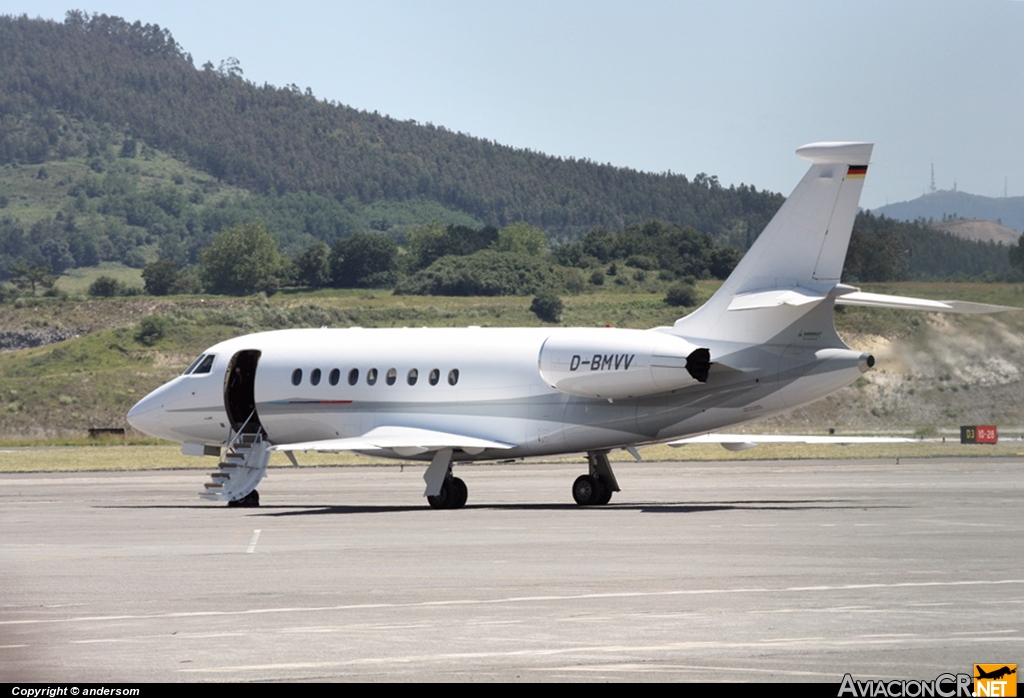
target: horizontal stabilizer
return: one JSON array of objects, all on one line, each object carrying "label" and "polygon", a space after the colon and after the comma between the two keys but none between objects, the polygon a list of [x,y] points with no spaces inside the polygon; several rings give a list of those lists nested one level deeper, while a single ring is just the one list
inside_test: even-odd
[{"label": "horizontal stabilizer", "polygon": [[736,451],[752,448],[761,444],[793,443],[810,444],[834,444],[839,445],[856,444],[911,443],[916,440],[904,437],[878,437],[791,435],[724,434],[716,433],[710,433],[703,435],[676,440],[666,444],[673,447],[680,447],[692,444],[718,444],[729,450]]},{"label": "horizontal stabilizer", "polygon": [[287,444],[277,444],[271,447],[270,451],[315,451],[326,452],[391,450],[402,456],[408,457],[447,448],[462,450],[473,455],[477,454],[486,449],[511,449],[514,445],[484,439],[418,428],[394,426],[382,426],[374,429],[359,437],[331,439]]},{"label": "horizontal stabilizer", "polygon": [[836,303],[855,306],[912,310],[968,314],[986,314],[1018,309],[1013,307],[953,300],[938,301],[925,299],[863,292],[856,291],[837,296]]},{"label": "horizontal stabilizer", "polygon": [[776,289],[739,294],[733,298],[727,309],[731,311],[776,307],[782,305],[799,306],[824,300],[825,295],[811,289],[797,286],[789,289]]}]

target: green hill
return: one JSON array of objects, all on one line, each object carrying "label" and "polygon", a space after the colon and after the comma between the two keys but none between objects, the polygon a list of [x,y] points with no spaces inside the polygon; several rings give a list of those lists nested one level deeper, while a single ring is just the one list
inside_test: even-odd
[{"label": "green hill", "polygon": [[[556,236],[578,234],[594,226],[618,227],[652,218],[689,225],[718,236],[734,235],[742,248],[747,235],[756,235],[781,203],[781,196],[745,186],[722,188],[714,177],[650,174],[512,148],[427,125],[405,122],[323,101],[294,87],[257,86],[243,79],[235,66],[196,66],[167,30],[152,25],[130,24],[119,18],[71,12],[64,23],[8,17],[0,18],[0,114],[20,127],[0,144],[0,162],[40,163],[73,147],[61,135],[62,116],[126,128],[132,137],[184,160],[224,182],[265,195],[312,193],[343,202],[351,198],[359,202],[429,200],[498,227],[521,219],[536,224]],[[85,140],[92,156],[100,154]]]},{"label": "green hill", "polygon": [[[541,227],[551,243],[569,243],[596,231],[623,231],[655,219],[700,231],[716,243],[746,250],[781,204],[784,197],[746,185],[722,187],[715,176],[654,174],[512,148],[433,126],[397,120],[318,99],[295,88],[252,84],[233,63],[197,66],[166,29],[106,16],[70,12],[63,23],[24,17],[0,17],[0,280],[8,279],[16,264],[47,266],[57,274],[70,269],[117,263],[138,269],[159,258],[194,265],[217,231],[261,219],[287,256],[294,258],[318,239],[329,244],[362,232],[382,232],[402,242],[406,232],[431,221],[475,230],[522,221]],[[1004,247],[962,240],[926,228],[865,213],[859,216],[846,274],[852,282],[954,277],[1013,278]],[[569,249],[558,260],[590,271],[594,264]]]}]

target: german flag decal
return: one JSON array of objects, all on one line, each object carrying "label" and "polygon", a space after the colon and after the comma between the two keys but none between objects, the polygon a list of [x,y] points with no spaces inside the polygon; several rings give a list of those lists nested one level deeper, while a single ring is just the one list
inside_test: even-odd
[{"label": "german flag decal", "polygon": [[867,166],[848,166],[847,178],[849,179],[856,178],[861,179],[865,178],[867,170]]}]

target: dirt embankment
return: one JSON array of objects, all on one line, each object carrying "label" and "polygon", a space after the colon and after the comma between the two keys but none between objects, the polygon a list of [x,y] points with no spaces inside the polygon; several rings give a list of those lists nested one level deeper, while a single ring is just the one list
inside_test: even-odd
[{"label": "dirt embankment", "polygon": [[993,424],[1001,428],[1001,438],[1019,438],[1024,431],[1024,311],[985,316],[925,315],[919,326],[905,337],[891,340],[873,335],[854,335],[843,337],[852,348],[874,354],[877,365],[854,384],[825,399],[764,423],[765,431],[811,431],[816,434],[831,427],[840,433],[889,431],[931,433],[955,432],[960,425]]}]

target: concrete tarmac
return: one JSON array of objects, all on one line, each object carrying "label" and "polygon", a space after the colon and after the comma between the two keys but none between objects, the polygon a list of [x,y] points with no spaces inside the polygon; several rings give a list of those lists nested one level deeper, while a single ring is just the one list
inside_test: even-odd
[{"label": "concrete tarmac", "polygon": [[974,663],[1024,663],[1024,463],[1019,459],[964,460],[822,461],[618,464],[615,472],[623,489],[607,507],[580,508],[571,503],[570,486],[584,466],[527,464],[456,467],[471,492],[465,510],[433,511],[421,499],[423,466],[277,469],[260,485],[263,507],[240,510],[198,500],[201,472],[0,475],[0,680],[57,682],[208,681],[821,681],[837,684],[848,671],[857,679],[932,679],[942,672],[970,672]]}]

